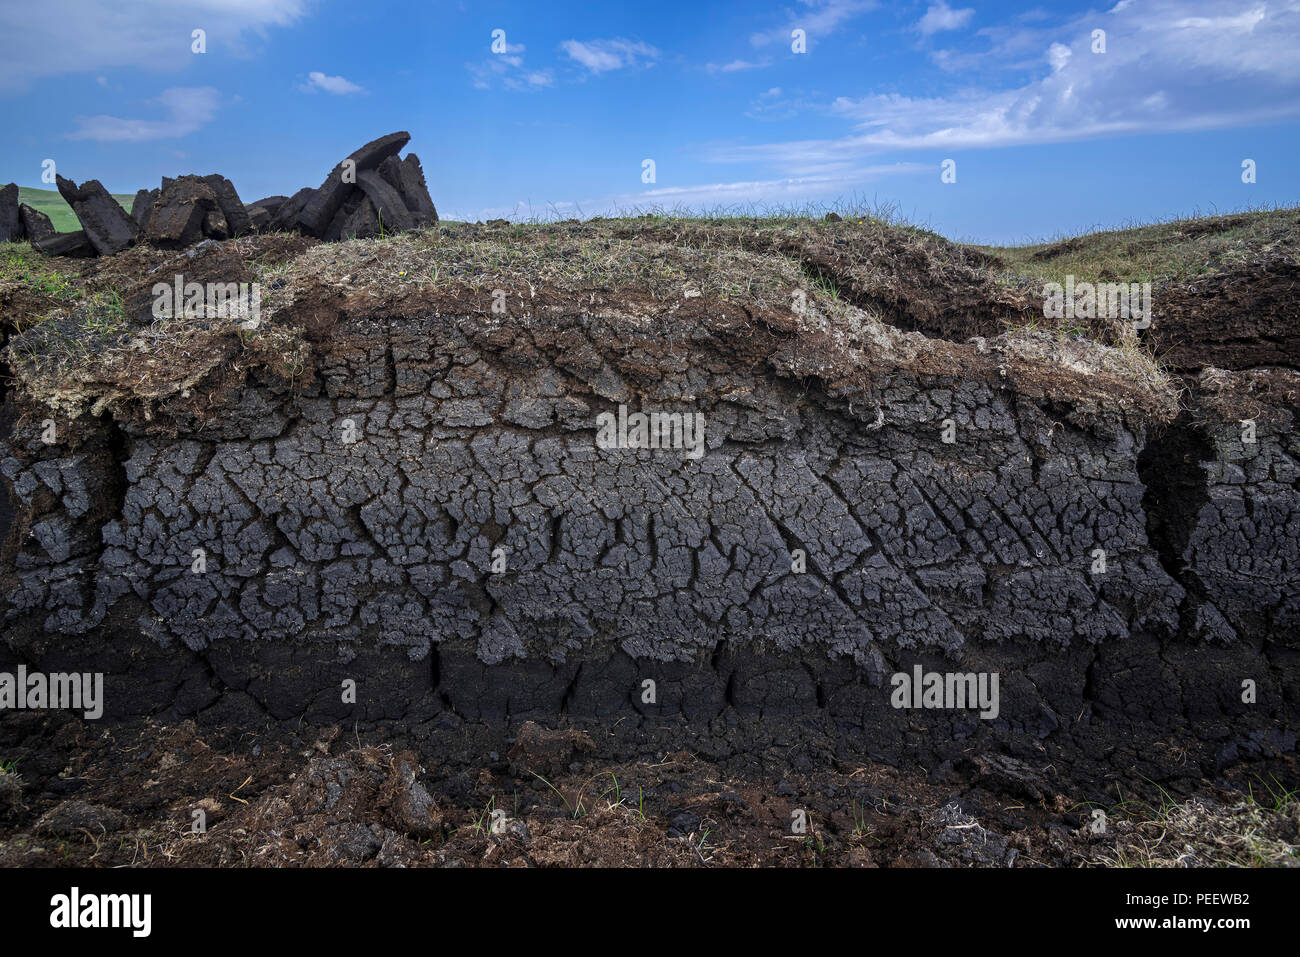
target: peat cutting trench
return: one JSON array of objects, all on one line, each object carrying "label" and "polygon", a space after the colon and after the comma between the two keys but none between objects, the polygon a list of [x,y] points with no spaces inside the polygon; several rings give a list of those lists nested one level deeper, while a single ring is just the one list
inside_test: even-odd
[{"label": "peat cutting trench", "polygon": [[[0,508],[1,671],[104,673],[103,727],[194,719],[202,726],[332,726],[399,734],[429,762],[489,763],[527,726],[581,730],[613,761],[684,748],[739,770],[760,750],[816,742],[825,754],[936,774],[994,766],[1029,789],[1099,800],[1115,782],[1147,780],[1179,792],[1246,765],[1295,788],[1300,704],[1300,406],[1296,297],[1269,303],[1271,322],[1290,330],[1236,362],[1231,344],[1249,340],[1249,311],[1227,322],[1212,291],[1203,299],[1205,360],[1195,360],[1193,290],[1158,289],[1146,346],[1169,335],[1169,371],[1135,358],[1143,346],[1012,325],[1026,303],[997,290],[977,256],[949,245],[912,249],[915,283],[939,309],[841,268],[858,225],[813,223],[806,238],[664,230],[621,221],[519,229],[449,225],[392,238],[332,244],[273,234],[205,244],[186,253],[142,247],[75,265],[86,296],[70,307],[9,285]],[[161,323],[149,311],[158,281],[260,282],[261,320],[201,316]],[[896,687],[924,673],[996,676],[995,701],[952,707]],[[636,448],[636,412],[670,415],[684,446]],[[84,313],[107,286],[120,291],[121,316],[103,330]],[[64,310],[38,323],[20,313]]]}]

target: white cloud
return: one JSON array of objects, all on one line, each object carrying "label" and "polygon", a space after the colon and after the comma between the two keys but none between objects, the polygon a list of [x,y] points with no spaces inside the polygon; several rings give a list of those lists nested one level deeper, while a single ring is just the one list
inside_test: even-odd
[{"label": "white cloud", "polygon": [[491,89],[493,77],[505,74],[509,70],[509,65],[495,58],[481,63],[467,63],[466,68],[472,76],[472,85],[478,89]]},{"label": "white cloud", "polygon": [[349,81],[341,76],[329,76],[319,71],[311,71],[308,75],[308,82],[298,85],[301,91],[311,93],[322,91],[336,95],[346,95],[364,92],[363,88]]},{"label": "white cloud", "polygon": [[932,61],[943,70],[954,73],[976,71],[995,73],[1034,71],[1042,66],[1044,50],[1052,43],[1057,41],[1070,30],[1070,23],[1062,21],[1044,22],[1050,19],[1047,14],[1040,11],[1030,11],[1039,15],[1020,14],[1007,24],[985,26],[975,31],[975,36],[988,45],[983,49],[977,49],[971,44],[964,44],[963,50],[939,49],[930,54]]},{"label": "white cloud", "polygon": [[526,50],[526,44],[513,44],[506,42],[501,53],[493,53],[492,58],[493,62],[511,67],[520,68],[524,65],[523,55]]},{"label": "white cloud", "polygon": [[803,90],[793,90],[788,93],[780,87],[772,87],[753,98],[743,114],[750,119],[765,121],[780,121],[827,112],[823,98]]},{"label": "white cloud", "polygon": [[[1015,88],[998,90],[961,88],[945,96],[915,97],[894,93],[837,98],[829,108],[855,125],[844,137],[715,149],[711,158],[719,162],[765,160],[782,171],[797,172],[813,164],[861,161],[861,157],[893,150],[990,148],[1129,135],[1225,128],[1286,120],[1300,113],[1300,4],[1274,7],[1255,2],[1238,3],[1236,12],[1224,12],[1223,0],[1153,0],[1147,4],[1115,7],[1109,14],[1085,16],[1052,32],[1059,39],[1039,46],[1038,78]],[[1091,30],[1099,27],[1107,30],[1107,53],[1091,53]],[[1002,37],[1000,44],[1015,46],[1013,38]]]},{"label": "white cloud", "polygon": [[491,55],[487,60],[476,63],[467,63],[466,67],[472,78],[472,85],[478,89],[490,89],[497,84],[510,91],[534,91],[554,86],[554,77],[551,69],[531,70],[526,69],[524,60],[525,44],[507,44],[504,52]]},{"label": "white cloud", "polygon": [[77,129],[67,135],[68,139],[107,142],[134,142],[180,138],[198,130],[213,118],[218,108],[220,96],[217,90],[211,87],[176,87],[165,90],[153,103],[163,108],[168,118],[160,120],[127,119],[106,115],[76,118]]},{"label": "white cloud", "polygon": [[804,175],[776,179],[660,187],[633,194],[625,194],[615,199],[618,205],[664,206],[670,208],[677,206],[698,209],[736,204],[771,204],[809,200],[819,198],[838,198],[869,182],[877,181],[884,176],[930,172],[929,164],[897,163],[892,164],[808,172]]},{"label": "white cloud", "polygon": [[808,38],[819,38],[829,34],[845,23],[877,6],[875,0],[798,0],[804,10],[791,12],[785,24],[779,27],[751,34],[751,44],[758,46],[780,43],[787,45],[791,42],[791,31],[796,28],[804,30]]},{"label": "white cloud", "polygon": [[938,4],[930,6],[916,25],[916,29],[922,34],[927,36],[939,32],[959,29],[967,24],[971,19],[976,11],[972,8],[954,10],[943,0],[939,0]]},{"label": "white cloud", "polygon": [[1066,45],[1059,43],[1052,43],[1047,52],[1047,59],[1054,73],[1058,73],[1067,67],[1073,54],[1071,49]]},{"label": "white cloud", "polygon": [[315,0],[132,0],[128,3],[106,3],[101,0],[42,0],[38,11],[22,3],[0,3],[0,37],[4,37],[4,56],[0,58],[0,90],[25,88],[31,81],[63,74],[125,67],[174,72],[192,63],[191,34],[194,29],[205,29],[208,54],[223,53],[246,54],[249,38],[260,36],[269,28],[289,26],[304,16]]},{"label": "white cloud", "polygon": [[739,58],[724,64],[708,63],[705,68],[711,73],[720,72],[726,73],[744,71],[763,68],[770,64],[770,60],[750,61]]},{"label": "white cloud", "polygon": [[643,42],[618,38],[612,39],[586,41],[568,40],[559,45],[565,54],[592,73],[600,73],[629,67],[650,66],[660,54],[656,48]]}]

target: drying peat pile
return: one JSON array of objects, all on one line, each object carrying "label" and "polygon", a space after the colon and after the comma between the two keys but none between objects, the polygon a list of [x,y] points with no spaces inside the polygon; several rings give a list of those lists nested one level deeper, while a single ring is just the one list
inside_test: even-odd
[{"label": "drying peat pile", "polygon": [[231,181],[219,174],[165,177],[158,189],[138,191],[128,214],[96,179],[78,184],[59,175],[56,181],[60,194],[72,208],[83,228],[69,233],[56,233],[46,215],[18,201],[18,187],[12,183],[0,190],[0,243],[27,239],[38,251],[56,257],[112,256],[142,241],[162,249],[184,249],[204,239],[223,240],[256,232],[297,231],[320,239],[365,238],[426,227],[439,220],[418,158],[413,152],[400,159],[398,155],[411,138],[409,133],[397,131],[368,143],[337,164],[319,187],[305,187],[290,197],[276,195],[243,204]]},{"label": "drying peat pile", "polygon": [[[10,864],[76,830],[130,831],[146,858],[201,805],[225,828],[166,851],[161,861],[307,863],[479,860],[525,862],[698,862],[711,856],[702,833],[735,826],[724,862],[765,862],[804,811],[823,836],[785,848],[806,863],[840,845],[844,862],[1073,863],[1088,859],[1085,802],[1108,806],[1144,780],[1175,794],[1257,778],[1294,790],[1300,708],[1300,467],[1296,211],[1162,226],[1160,235],[1084,237],[1109,251],[1105,266],[1083,241],[1031,250],[976,250],[883,222],[616,220],[528,227],[448,225],[356,243],[261,234],[174,251],[143,244],[94,261],[11,257],[0,292],[6,326],[0,672],[103,674],[98,723],[33,709],[7,716],[0,737],[27,781],[12,811],[32,851],[0,850]],[[1149,322],[1099,316],[1044,319],[1042,287],[1066,272],[1085,280],[1151,278]],[[234,284],[259,288],[257,321],[201,303],[158,317],[175,279],[185,289]],[[349,200],[330,201],[298,221],[338,222]],[[92,771],[129,752],[140,759],[105,783]],[[614,828],[583,857],[581,822]],[[893,841],[871,853],[863,833]]]}]

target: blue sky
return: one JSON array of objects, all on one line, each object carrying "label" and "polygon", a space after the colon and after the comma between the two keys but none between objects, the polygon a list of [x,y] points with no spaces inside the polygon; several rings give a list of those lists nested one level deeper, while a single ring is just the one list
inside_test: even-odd
[{"label": "blue sky", "polygon": [[[1300,202],[1300,2],[1131,0],[1103,4],[788,0],[781,2],[520,3],[366,0],[45,0],[40,5],[0,0],[0,181],[38,187],[44,158],[74,180],[97,178],[116,193],[155,186],[164,174],[222,172],[246,200],[320,183],[329,168],[363,142],[396,129],[410,130],[441,216],[456,219],[593,215],[644,208],[693,209],[784,207],[861,200],[895,205],[903,216],[957,239],[1007,244],[1171,215]],[[956,162],[956,183],[940,182],[944,159]],[[1255,160],[1257,182],[1242,183],[1241,163]],[[191,52],[194,29],[206,31],[206,53]],[[654,160],[655,183],[642,182],[645,159]],[[795,52],[793,30],[803,30],[807,52]],[[1105,52],[1093,52],[1095,30],[1105,30]]]}]

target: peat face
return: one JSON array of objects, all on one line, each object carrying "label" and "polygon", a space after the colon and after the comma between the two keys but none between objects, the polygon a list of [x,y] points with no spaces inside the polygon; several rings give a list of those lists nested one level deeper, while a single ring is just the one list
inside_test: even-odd
[{"label": "peat face", "polygon": [[[960,345],[888,328],[854,310],[744,308],[706,295],[654,303],[486,290],[387,298],[303,288],[255,336],[220,328],[186,347],[184,362],[213,361],[170,393],[47,409],[34,373],[7,409],[4,662],[105,671],[108,716],[198,714],[236,696],[277,719],[376,722],[566,720],[687,741],[708,728],[724,751],[766,736],[832,734],[841,752],[930,765],[995,750],[1076,776],[1210,774],[1227,762],[1294,750],[1298,664],[1297,450],[1286,373],[1270,389],[1250,389],[1249,372],[1201,382],[1196,413],[1173,419],[1170,386],[1126,380],[1100,345],[1069,354],[1031,336]],[[1252,443],[1233,442],[1242,395],[1255,402]]]}]

